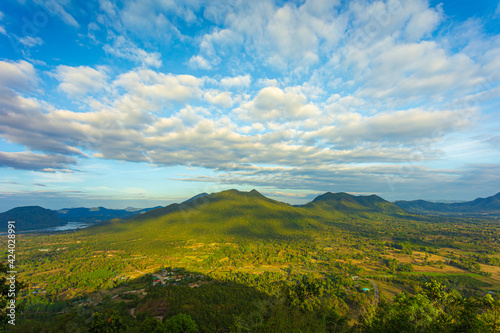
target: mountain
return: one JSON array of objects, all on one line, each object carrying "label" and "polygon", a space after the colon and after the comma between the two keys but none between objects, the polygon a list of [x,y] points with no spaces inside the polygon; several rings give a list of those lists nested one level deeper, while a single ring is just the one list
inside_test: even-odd
[{"label": "mountain", "polygon": [[315,208],[325,211],[333,211],[345,214],[353,214],[358,215],[362,213],[372,213],[387,214],[391,215],[396,214],[401,214],[403,215],[408,213],[403,209],[383,199],[376,195],[362,196],[355,196],[345,193],[334,193],[328,192],[317,197],[311,202],[303,206],[303,207],[308,209]]},{"label": "mountain", "polygon": [[206,196],[210,194],[207,193],[201,193],[197,195],[196,195],[189,199],[184,201],[185,202],[181,202],[184,204],[192,201],[198,200],[201,200],[201,198]]},{"label": "mountain", "polygon": [[231,236],[255,239],[296,236],[307,237],[311,231],[322,231],[330,227],[332,223],[341,220],[345,223],[346,217],[367,221],[373,218],[384,221],[391,216],[409,213],[377,196],[354,196],[343,193],[327,193],[317,198],[311,203],[301,206],[294,206],[265,197],[257,191],[243,192],[234,189],[201,196],[194,200],[188,200],[179,204],[173,204],[146,212],[127,221],[111,221],[95,228],[91,228],[83,232],[90,233],[109,234],[110,238],[132,239],[139,237],[159,242],[192,239],[202,236]]},{"label": "mountain", "polygon": [[180,204],[174,204],[147,212],[130,220],[127,224],[136,226],[136,222],[140,222],[141,228],[149,229],[168,230],[171,234],[188,236],[194,234],[241,235],[247,237],[255,237],[259,238],[282,235],[291,235],[303,229],[305,225],[317,225],[317,222],[312,219],[312,215],[308,212],[284,203],[267,198],[255,190],[248,192],[242,192],[234,189],[200,196],[195,200],[188,200]]},{"label": "mountain", "polygon": [[15,221],[16,231],[21,231],[60,226],[66,224],[64,220],[60,218],[56,212],[37,206],[26,206],[24,207],[17,207],[0,214],[1,232],[7,231],[7,221]]},{"label": "mountain", "polygon": [[111,209],[107,209],[103,207],[87,208],[82,207],[78,208],[70,208],[58,210],[57,213],[60,218],[67,222],[99,222],[116,218],[123,219],[127,219],[137,215],[139,215],[151,210],[162,206],[155,207],[137,210],[128,208],[123,210]]},{"label": "mountain", "polygon": [[412,212],[423,214],[451,214],[469,216],[477,215],[488,216],[496,216],[500,215],[500,192],[495,195],[485,198],[478,198],[472,201],[456,203],[436,203],[422,200],[406,201],[396,201],[394,204],[401,208],[405,209]]}]

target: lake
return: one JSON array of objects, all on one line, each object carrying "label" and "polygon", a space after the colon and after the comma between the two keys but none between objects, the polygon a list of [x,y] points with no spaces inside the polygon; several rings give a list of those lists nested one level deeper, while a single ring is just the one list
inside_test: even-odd
[{"label": "lake", "polygon": [[[60,226],[45,228],[29,230],[21,231],[18,233],[23,233],[44,232],[51,232],[68,231],[82,229],[89,227],[98,223],[100,222],[93,223],[85,222],[67,222],[67,224]],[[0,235],[4,235],[8,234],[6,232],[2,232]]]}]

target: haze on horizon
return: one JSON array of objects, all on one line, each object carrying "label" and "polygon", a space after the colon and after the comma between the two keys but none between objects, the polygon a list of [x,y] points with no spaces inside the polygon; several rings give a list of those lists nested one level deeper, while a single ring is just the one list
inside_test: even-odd
[{"label": "haze on horizon", "polygon": [[140,0],[76,2],[48,1],[3,1],[0,6],[0,212],[17,206],[40,205],[49,208],[105,206],[109,208],[146,207],[178,202],[202,192],[215,192],[232,188],[246,191],[254,188],[268,197],[291,203],[303,203],[326,191],[358,194],[376,194],[385,199],[467,200],[494,195],[500,191],[500,3],[496,1],[340,1],[318,0],[296,1],[180,1]]}]

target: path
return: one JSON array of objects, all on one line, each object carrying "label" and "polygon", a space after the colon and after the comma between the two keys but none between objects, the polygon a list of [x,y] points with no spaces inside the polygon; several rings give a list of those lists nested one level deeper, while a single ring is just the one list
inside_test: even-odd
[{"label": "path", "polygon": [[378,304],[379,300],[379,289],[376,283],[372,280],[367,280],[370,281],[374,288],[375,300],[375,304]]}]

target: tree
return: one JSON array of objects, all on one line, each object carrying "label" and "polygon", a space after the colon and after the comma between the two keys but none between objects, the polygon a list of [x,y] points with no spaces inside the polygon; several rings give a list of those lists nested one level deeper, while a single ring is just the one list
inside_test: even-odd
[{"label": "tree", "polygon": [[139,332],[144,333],[158,333],[163,332],[163,326],[161,322],[157,319],[150,315],[145,317],[145,318],[140,325],[139,330]]},{"label": "tree", "polygon": [[491,295],[487,294],[489,295],[484,296],[483,300],[484,304],[487,309],[487,311],[481,315],[481,319],[485,324],[491,332],[500,332],[500,299],[494,299]]},{"label": "tree", "polygon": [[[0,320],[0,329],[4,329],[10,320],[11,320],[23,310],[23,306],[17,303],[16,298],[20,290],[26,288],[26,283],[23,282],[16,279],[11,279],[12,275],[8,276],[2,276],[0,279],[0,311],[1,315]],[[8,270],[8,266],[3,263],[0,263],[0,274],[7,274]]]},{"label": "tree", "polygon": [[186,314],[179,314],[165,320],[164,325],[164,333],[194,333],[198,331],[198,326],[190,316]]},{"label": "tree", "polygon": [[90,327],[90,333],[117,333],[121,331],[127,329],[123,322],[123,318],[114,310],[109,310],[107,309],[102,312],[97,312],[93,314],[93,318]]}]

